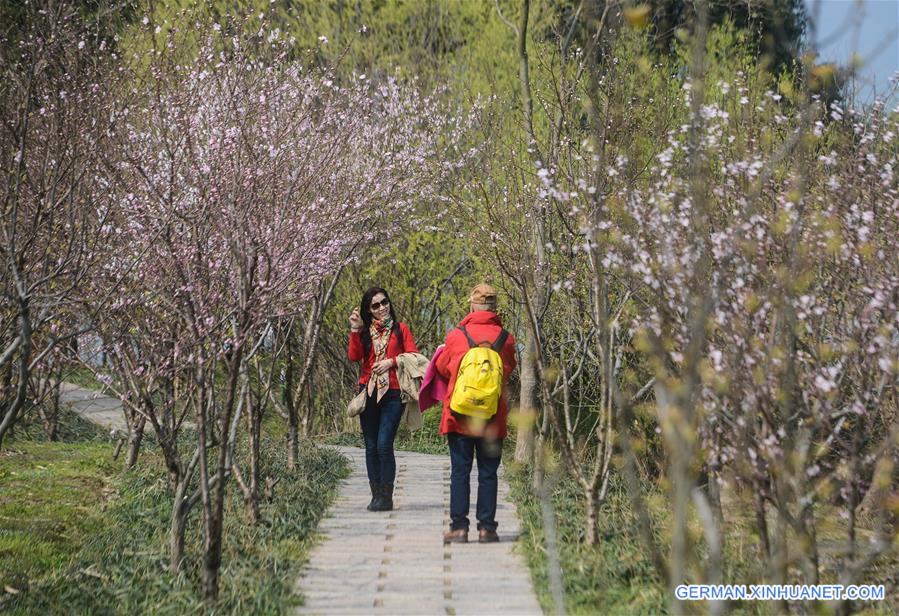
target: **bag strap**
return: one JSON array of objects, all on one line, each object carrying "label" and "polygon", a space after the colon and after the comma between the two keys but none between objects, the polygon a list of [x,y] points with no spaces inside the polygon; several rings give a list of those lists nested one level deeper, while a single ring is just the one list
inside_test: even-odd
[{"label": "bag strap", "polygon": [[468,332],[464,325],[460,325],[457,329],[461,330],[467,339],[470,348],[474,348],[479,346],[473,339]]},{"label": "bag strap", "polygon": [[[490,348],[498,353],[499,353],[504,346],[508,338],[509,334],[505,329],[502,329],[499,335]],[[466,337],[470,348],[474,348],[480,346],[479,344],[475,342],[468,332],[464,325],[457,328],[460,329]]]},{"label": "bag strap", "polygon": [[496,340],[491,346],[492,349],[498,353],[499,353],[504,346],[509,335],[507,331],[503,329]]}]

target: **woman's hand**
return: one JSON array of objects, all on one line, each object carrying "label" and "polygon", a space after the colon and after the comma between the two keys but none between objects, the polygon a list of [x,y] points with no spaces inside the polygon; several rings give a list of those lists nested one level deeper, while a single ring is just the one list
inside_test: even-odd
[{"label": "woman's hand", "polygon": [[385,359],[374,363],[372,367],[372,373],[376,375],[381,375],[388,372],[393,366],[393,359]]},{"label": "woman's hand", "polygon": [[359,309],[357,308],[351,312],[349,319],[350,329],[357,331],[362,328],[364,324],[362,319],[359,313]]}]

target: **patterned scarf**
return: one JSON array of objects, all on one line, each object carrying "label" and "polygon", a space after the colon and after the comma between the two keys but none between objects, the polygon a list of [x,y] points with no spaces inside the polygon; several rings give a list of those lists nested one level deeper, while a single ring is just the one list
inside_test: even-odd
[{"label": "patterned scarf", "polygon": [[[388,345],[392,331],[393,321],[392,317],[389,315],[380,321],[374,319],[370,327],[370,332],[374,354],[374,359],[373,364],[386,358]],[[379,402],[389,389],[389,371],[379,375],[373,374],[369,381],[367,390],[370,397],[377,388],[377,396],[376,400]]]}]

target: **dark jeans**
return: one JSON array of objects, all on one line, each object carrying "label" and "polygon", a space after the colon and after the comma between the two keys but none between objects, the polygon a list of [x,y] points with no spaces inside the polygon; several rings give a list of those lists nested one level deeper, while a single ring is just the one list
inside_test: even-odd
[{"label": "dark jeans", "polygon": [[365,410],[359,415],[365,446],[367,474],[370,482],[393,484],[395,479],[396,467],[394,452],[394,440],[403,414],[404,406],[401,401],[400,391],[391,389],[377,402],[375,397],[367,397]]},{"label": "dark jeans", "polygon": [[451,475],[450,506],[451,529],[469,529],[468,517],[470,501],[470,476],[475,453],[477,454],[478,477],[478,491],[476,508],[477,528],[496,531],[497,525],[495,518],[497,503],[497,472],[500,464],[502,449],[502,440],[487,440],[483,438],[471,437],[456,433],[448,433],[448,439],[452,470]]}]

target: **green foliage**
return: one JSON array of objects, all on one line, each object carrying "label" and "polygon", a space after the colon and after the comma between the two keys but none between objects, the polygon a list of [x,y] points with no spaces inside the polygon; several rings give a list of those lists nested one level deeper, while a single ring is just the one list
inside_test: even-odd
[{"label": "green foliage", "polygon": [[[57,439],[65,443],[95,442],[99,443],[108,441],[108,432],[101,427],[86,420],[65,408],[64,403],[60,411]],[[36,413],[29,411],[15,427],[12,438],[17,439],[23,443],[30,442],[43,442],[48,440],[45,432]]]},{"label": "green foliage", "polygon": [[[401,0],[328,1],[310,0],[271,3],[265,0],[218,1],[198,4],[187,0],[165,0],[153,4],[152,25],[161,27],[155,39],[158,46],[164,43],[167,32],[173,28],[189,31],[188,40],[208,31],[208,24],[217,23],[228,28],[239,28],[253,34],[262,29],[266,35],[274,29],[294,40],[293,57],[315,65],[337,66],[339,74],[363,73],[376,78],[397,73],[403,78],[414,79],[427,89],[444,83],[458,93],[465,93],[470,97],[515,88],[516,66],[514,34],[498,17],[493,3],[477,0],[405,2]],[[146,51],[153,38],[140,35],[140,25],[136,24],[124,34],[125,47],[136,52]],[[512,2],[502,2],[511,11]]]},{"label": "green foliage", "polygon": [[438,455],[448,455],[448,448],[445,437],[440,435],[439,430],[442,412],[442,408],[439,404],[422,414],[422,427],[416,431],[410,431],[405,425],[401,425],[395,443],[396,449]]},{"label": "green foliage", "polygon": [[[802,0],[771,0],[755,3],[729,2],[709,2],[709,22],[713,25],[729,22],[751,35],[753,60],[775,72],[789,68],[799,55],[805,30],[805,7]],[[652,19],[651,33],[654,46],[661,53],[670,53],[677,44],[678,37],[684,37],[696,27],[695,4],[682,0],[649,0]]]},{"label": "green foliage", "polygon": [[101,391],[104,389],[104,385],[97,380],[95,374],[91,369],[78,365],[67,365],[64,369],[62,376],[62,381],[68,383],[74,384],[87,389],[91,389]]},{"label": "green foliage", "polygon": [[[314,540],[316,524],[333,497],[338,481],[347,473],[344,461],[333,451],[310,447],[303,449],[296,472],[287,472],[283,445],[264,438],[261,470],[263,475],[279,479],[273,500],[261,503],[261,522],[256,527],[246,524],[242,501],[233,483],[229,485],[229,495],[226,504],[223,561],[219,601],[212,605],[205,604],[198,593],[202,550],[202,533],[194,510],[188,528],[185,571],[177,577],[168,573],[166,545],[171,503],[159,457],[146,451],[140,469],[114,480],[106,468],[104,478],[117,488],[117,495],[104,510],[97,507],[97,493],[83,490],[78,495],[85,508],[76,516],[63,510],[58,502],[45,502],[45,508],[36,518],[66,514],[78,524],[72,536],[77,540],[47,556],[34,556],[34,561],[53,565],[31,580],[28,591],[16,596],[8,607],[15,613],[150,613],[177,614],[204,611],[215,613],[283,613],[299,601],[293,592],[297,574]],[[109,456],[110,446],[101,451],[92,446],[81,455],[88,456],[87,469],[97,464],[97,456]],[[11,560],[24,559],[30,542],[18,542],[9,547]],[[28,489],[35,494],[45,494],[47,484],[28,483]],[[34,568],[19,573],[20,578],[34,572]],[[61,448],[79,448],[74,445],[52,445]]]},{"label": "green foliage", "polygon": [[362,249],[358,265],[350,269],[340,282],[328,318],[328,325],[345,333],[350,310],[358,307],[363,291],[372,286],[381,286],[389,292],[399,319],[409,324],[418,346],[424,352],[431,353],[444,339],[447,332],[468,313],[467,295],[473,286],[491,275],[477,247],[461,235],[442,231],[415,231],[402,234],[382,248],[372,247]]}]

